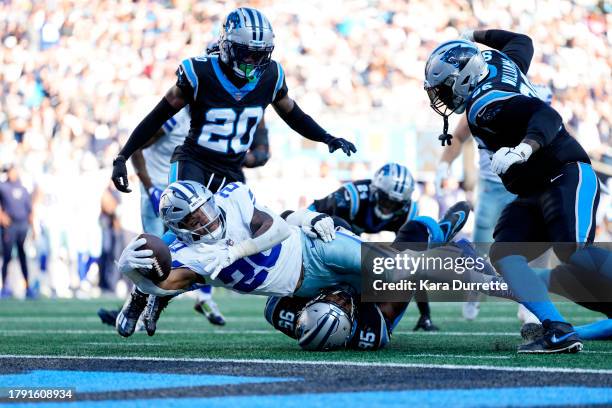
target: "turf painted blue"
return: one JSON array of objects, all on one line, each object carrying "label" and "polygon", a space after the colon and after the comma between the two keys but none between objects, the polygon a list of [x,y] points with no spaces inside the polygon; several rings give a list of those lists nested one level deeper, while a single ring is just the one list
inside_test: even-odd
[{"label": "turf painted blue", "polygon": [[39,370],[35,370],[25,373],[0,375],[0,388],[21,387],[48,387],[52,388],[71,387],[76,388],[76,392],[99,392],[133,390],[169,388],[182,387],[211,386],[217,386],[253,383],[264,383],[288,381],[301,381],[301,378],[254,377],[240,376],[216,375],[201,374],[203,375],[161,373],[86,371]]},{"label": "turf painted blue", "polygon": [[[513,388],[422,390],[415,390],[380,392],[349,392],[335,393],[263,396],[244,396],[201,398],[123,400],[103,401],[78,401],[78,408],[116,408],[117,404],[127,404],[131,407],[165,407],[180,408],[198,406],[209,408],[241,407],[246,405],[250,408],[277,406],[288,408],[318,407],[329,408],[330,404],[336,406],[369,407],[383,406],[386,408],[414,406],[423,407],[438,407],[445,404],[454,408],[471,407],[501,407],[505,406],[526,407],[530,406],[612,404],[612,388],[578,387],[523,387]],[[0,404],[0,407],[27,407],[40,408],[65,407],[67,404],[54,403],[32,404]]]}]

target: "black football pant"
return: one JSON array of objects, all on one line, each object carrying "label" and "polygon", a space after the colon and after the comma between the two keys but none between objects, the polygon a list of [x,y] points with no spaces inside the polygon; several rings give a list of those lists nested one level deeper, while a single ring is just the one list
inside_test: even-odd
[{"label": "black football pant", "polygon": [[[595,221],[596,213],[599,202],[599,182],[592,167],[585,163],[575,162],[564,165],[558,176],[552,178],[549,188],[540,193],[518,198],[507,206],[502,212],[494,233],[495,242],[491,249],[491,260],[495,262],[510,255],[523,255],[530,261],[538,257],[552,246],[560,260],[567,262],[576,249],[593,242],[596,228]],[[531,243],[542,243],[543,244],[523,245],[509,245],[503,243]]]},{"label": "black football pant", "polygon": [[244,177],[239,180],[228,174],[215,173],[211,170],[206,168],[197,162],[186,160],[179,160],[172,163],[169,176],[169,184],[178,180],[190,180],[198,182],[204,185],[211,191],[215,193],[224,186],[232,182],[245,182]]},{"label": "black football pant", "polygon": [[24,244],[29,228],[29,223],[26,221],[19,222],[15,221],[10,226],[3,228],[2,233],[3,254],[2,277],[3,288],[6,287],[8,271],[8,265],[12,258],[13,248],[16,246],[22,273],[27,285],[28,285],[28,269],[26,256],[24,248]]}]

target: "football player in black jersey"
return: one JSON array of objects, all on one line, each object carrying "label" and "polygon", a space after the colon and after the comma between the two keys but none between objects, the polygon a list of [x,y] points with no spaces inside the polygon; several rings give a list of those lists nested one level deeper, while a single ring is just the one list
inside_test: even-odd
[{"label": "football player in black jersey", "polygon": [[185,59],[178,67],[176,84],[172,86],[154,109],[138,125],[114,161],[112,179],[117,189],[123,192],[129,192],[125,162],[136,150],[144,145],[166,121],[187,104],[191,111],[191,128],[184,144],[177,148],[172,159],[174,175],[179,180],[196,180],[215,192],[224,183],[243,180],[241,168],[246,152],[251,144],[254,132],[267,106],[271,104],[279,115],[292,129],[309,139],[327,144],[330,152],[340,149],[349,156],[356,151],[355,146],[344,139],[331,136],[308,115],[303,112],[294,100],[289,97],[283,69],[279,63],[270,58],[274,47],[274,33],[268,20],[260,11],[250,8],[238,8],[230,13],[223,24],[219,44],[219,55],[208,55]]},{"label": "football player in black jersey", "polygon": [[[433,51],[427,62],[425,70],[425,87],[434,110],[444,117],[444,133],[440,137],[443,145],[452,138],[447,132],[449,114],[466,112],[471,133],[482,147],[490,152],[492,170],[500,176],[507,190],[519,196],[505,208],[495,229],[491,258],[521,302],[543,322],[546,330],[542,337],[519,347],[518,352],[525,353],[577,352],[582,349],[582,342],[572,326],[561,315],[549,299],[545,285],[539,279],[527,263],[552,246],[560,260],[571,263],[573,256],[582,251],[589,251],[588,245],[593,242],[595,230],[595,215],[599,199],[599,184],[586,153],[577,141],[567,133],[559,113],[539,98],[526,76],[533,54],[532,41],[528,36],[501,30],[466,31],[462,39],[443,43]],[[530,251],[503,244],[512,242],[550,242],[547,246],[533,246]],[[493,49],[481,51],[475,41]],[[573,243],[568,246],[557,243]]]},{"label": "football player in black jersey", "polygon": [[[255,130],[262,119],[266,107],[271,104],[279,115],[292,129],[309,139],[327,144],[331,153],[339,149],[349,156],[357,150],[348,140],[331,136],[308,115],[303,112],[294,100],[289,97],[283,69],[279,63],[271,59],[274,43],[274,35],[270,22],[259,10],[243,7],[232,11],[225,19],[218,44],[218,56],[216,45],[207,51],[209,55],[200,56],[183,60],[177,70],[177,80],[158,104],[137,126],[113,163],[112,181],[120,192],[130,192],[127,176],[126,160],[149,141],[168,119],[175,115],[179,110],[188,105],[191,115],[190,131],[184,143],[177,147],[172,157],[169,181],[186,180],[199,181],[214,193],[227,183],[245,180],[242,170],[247,152],[252,144]],[[131,315],[140,315],[145,296],[135,291],[122,310]],[[164,300],[158,305],[153,305],[151,315],[158,316],[168,302]],[[174,239],[171,233],[163,237],[168,244]],[[130,319],[129,326],[136,325],[135,319]]]},{"label": "football player in black jersey", "polygon": [[[418,203],[412,200],[415,182],[409,171],[405,166],[395,163],[387,163],[378,170],[372,179],[360,180],[347,183],[337,190],[320,200],[315,200],[309,209],[315,211],[342,218],[350,225],[350,230],[356,234],[367,233],[377,233],[383,231],[399,232],[402,226],[418,216]],[[426,331],[434,331],[439,329],[431,322],[431,315],[426,292],[418,291],[415,296],[417,300],[420,316],[414,330],[422,329]],[[454,232],[449,230],[450,223],[440,223],[444,237],[442,241],[446,242],[448,238],[462,228],[467,218],[469,207],[464,204],[452,207],[448,217],[459,217],[454,213],[461,210],[466,216],[458,223],[452,223],[456,228]]]}]

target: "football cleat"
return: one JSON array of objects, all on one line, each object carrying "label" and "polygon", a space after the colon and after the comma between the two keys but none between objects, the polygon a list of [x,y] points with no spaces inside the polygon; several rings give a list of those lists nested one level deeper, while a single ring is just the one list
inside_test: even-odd
[{"label": "football cleat", "polygon": [[143,315],[143,321],[144,327],[146,331],[149,336],[154,336],[156,329],[156,325],[161,313],[167,306],[169,302],[172,298],[172,296],[149,296],[148,302]]},{"label": "football cleat", "polygon": [[521,336],[524,340],[528,342],[532,342],[543,337],[544,335],[544,329],[541,323],[535,323],[526,323],[522,325],[521,330]]},{"label": "football cleat", "polygon": [[197,302],[194,307],[195,311],[205,316],[211,324],[216,325],[222,326],[226,324],[226,322],[217,305],[212,299],[208,299],[208,300]]},{"label": "football cleat", "polygon": [[439,329],[438,327],[434,325],[430,317],[422,315],[421,315],[417,323],[413,329],[413,331],[415,331],[422,330],[427,332],[434,331],[438,331]]},{"label": "football cleat", "polygon": [[542,324],[542,335],[536,338],[532,341],[526,344],[519,346],[518,353],[577,353],[583,349],[583,344],[578,334],[570,323],[545,320]]},{"label": "football cleat", "polygon": [[0,298],[9,298],[13,297],[13,294],[11,290],[7,287],[3,287],[1,291],[0,292]]},{"label": "football cleat", "polygon": [[119,315],[119,310],[110,310],[102,308],[100,308],[97,312],[97,314],[103,323],[111,326],[115,326],[115,323],[117,319],[118,313]]},{"label": "football cleat", "polygon": [[455,236],[464,226],[468,219],[471,208],[469,203],[465,201],[460,201],[449,208],[439,223],[439,225],[444,235],[444,239],[443,242],[450,242]]},{"label": "football cleat", "polygon": [[148,295],[141,292],[136,289],[134,289],[121,310],[118,314],[115,324],[116,329],[119,334],[124,337],[129,337],[134,333],[141,314],[146,307]]}]

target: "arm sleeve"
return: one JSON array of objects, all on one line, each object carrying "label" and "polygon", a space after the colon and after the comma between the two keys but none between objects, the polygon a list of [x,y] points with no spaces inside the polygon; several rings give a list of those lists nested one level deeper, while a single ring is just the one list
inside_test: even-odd
[{"label": "arm sleeve", "polygon": [[495,30],[485,30],[484,35],[480,35],[476,40],[485,45],[503,52],[514,61],[522,72],[526,74],[528,70],[534,53],[533,44],[531,38],[526,35],[503,30]]},{"label": "arm sleeve", "polygon": [[283,112],[280,110],[276,110],[280,117],[295,131],[307,139],[319,142],[327,143],[334,138],[330,135],[308,115],[303,112],[295,102],[293,109],[288,113]]},{"label": "arm sleeve", "polygon": [[331,216],[336,216],[345,220],[349,220],[353,219],[357,212],[359,207],[359,197],[356,189],[352,182],[347,184],[324,198],[319,200],[315,200],[310,209],[318,212],[327,214]]},{"label": "arm sleeve", "polygon": [[141,148],[152,138],[165,122],[177,113],[178,109],[174,108],[164,97],[158,104],[139,124],[133,131],[125,145],[121,150],[119,154],[127,159],[137,150]]}]

